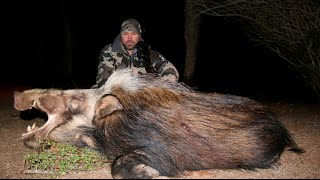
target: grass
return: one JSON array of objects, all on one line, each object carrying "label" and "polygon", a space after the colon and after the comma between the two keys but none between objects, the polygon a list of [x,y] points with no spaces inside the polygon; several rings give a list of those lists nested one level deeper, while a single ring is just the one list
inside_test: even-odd
[{"label": "grass", "polygon": [[24,156],[25,163],[24,168],[24,173],[46,173],[50,174],[54,176],[64,175],[69,172],[75,170],[79,171],[92,170],[99,168],[106,164],[110,162],[109,158],[98,153],[98,152],[85,147],[81,148],[75,146],[48,141],[39,142],[48,148],[43,148],[41,152],[32,152]]}]

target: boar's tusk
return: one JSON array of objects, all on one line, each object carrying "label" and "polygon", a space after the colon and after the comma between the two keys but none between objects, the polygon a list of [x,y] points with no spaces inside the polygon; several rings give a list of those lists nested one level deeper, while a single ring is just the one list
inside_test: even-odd
[{"label": "boar's tusk", "polygon": [[34,99],[32,106],[33,107],[37,108],[36,107],[36,101]]}]

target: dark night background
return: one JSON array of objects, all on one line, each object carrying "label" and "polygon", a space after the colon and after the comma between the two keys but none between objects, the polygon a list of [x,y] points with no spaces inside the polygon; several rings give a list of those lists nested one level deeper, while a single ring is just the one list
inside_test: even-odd
[{"label": "dark night background", "polygon": [[[184,58],[185,54],[184,27],[184,1],[111,1],[107,0],[83,1],[74,0],[69,2],[65,10],[61,9],[63,1],[12,1],[1,4],[2,42],[1,85],[29,85],[35,88],[90,88],[95,82],[97,70],[99,52],[104,46],[112,42],[119,32],[122,21],[128,18],[134,18],[139,21],[144,31],[142,38],[174,64],[180,73],[180,81],[183,81]],[[217,17],[204,16],[201,27],[199,54],[199,60],[196,72],[196,82],[198,90],[205,91],[227,93],[251,97],[257,99],[296,101],[305,101],[309,102],[315,100],[314,93],[297,78],[297,74],[288,67],[284,61],[261,47],[256,47],[249,43],[244,27]],[[65,36],[64,29],[64,18],[71,22],[73,50],[73,65],[71,74],[64,72],[63,51],[63,44]]]}]

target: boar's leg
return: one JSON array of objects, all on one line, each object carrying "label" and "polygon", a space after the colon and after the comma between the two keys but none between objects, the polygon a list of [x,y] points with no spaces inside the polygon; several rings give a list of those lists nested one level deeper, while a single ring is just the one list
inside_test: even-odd
[{"label": "boar's leg", "polygon": [[[137,153],[139,152],[136,152],[124,155],[123,155],[114,160],[112,165],[111,172],[114,178],[136,179],[138,178],[143,179],[147,179],[159,176],[159,171],[150,166],[147,165],[150,160],[143,152]],[[103,126],[103,122],[102,119],[111,114],[117,111],[123,110],[123,107],[118,98],[112,95],[106,95],[97,103],[95,113],[95,124],[99,124]]]},{"label": "boar's leg", "polygon": [[143,158],[147,158],[142,155],[136,154],[128,154],[119,157],[113,161],[111,171],[113,177],[117,179],[138,179],[136,178],[143,179],[148,179],[159,176],[159,171],[151,167],[146,165],[143,160]]}]

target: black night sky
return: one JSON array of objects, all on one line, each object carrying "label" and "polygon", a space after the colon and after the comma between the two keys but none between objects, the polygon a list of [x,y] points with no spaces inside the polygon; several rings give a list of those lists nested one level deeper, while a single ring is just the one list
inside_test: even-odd
[{"label": "black night sky", "polygon": [[[95,82],[99,51],[106,45],[112,42],[119,32],[122,21],[128,18],[135,18],[140,22],[143,30],[142,38],[174,64],[180,72],[180,80],[183,81],[184,58],[185,54],[184,27],[184,1],[124,1],[94,0],[81,1],[75,0],[64,1],[60,0],[50,1],[21,1],[2,2],[1,9],[2,48],[3,52],[1,67],[1,85],[29,85],[35,88],[90,88]],[[311,90],[304,86],[302,82],[297,78],[297,74],[287,67],[286,62],[262,47],[256,47],[249,43],[244,28],[238,24],[227,22],[223,18],[204,16],[201,27],[199,54],[199,60],[196,72],[197,88],[202,91],[228,93],[251,97],[257,99],[264,98],[270,100],[279,99],[293,101],[307,100],[312,101],[315,97]],[[73,64],[71,74],[63,73],[63,43],[66,37],[64,29],[66,18],[71,25],[73,52],[72,50]]]}]

